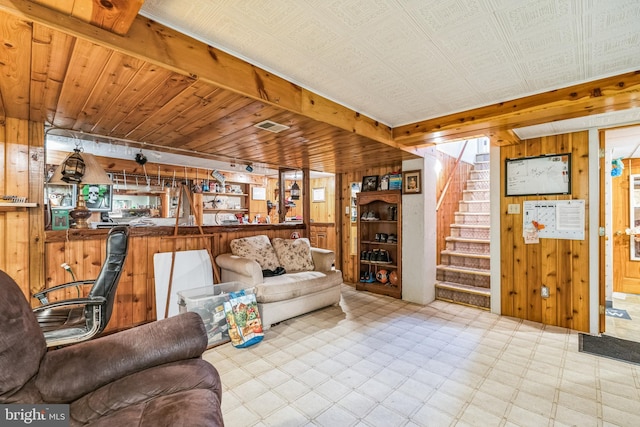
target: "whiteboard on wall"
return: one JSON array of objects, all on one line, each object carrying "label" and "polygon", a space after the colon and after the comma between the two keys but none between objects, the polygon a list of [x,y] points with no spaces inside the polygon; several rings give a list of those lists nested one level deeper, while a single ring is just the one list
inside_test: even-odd
[{"label": "whiteboard on wall", "polygon": [[547,195],[571,194],[571,153],[565,153],[563,154],[558,154],[510,159],[506,159],[505,166],[505,196]]}]

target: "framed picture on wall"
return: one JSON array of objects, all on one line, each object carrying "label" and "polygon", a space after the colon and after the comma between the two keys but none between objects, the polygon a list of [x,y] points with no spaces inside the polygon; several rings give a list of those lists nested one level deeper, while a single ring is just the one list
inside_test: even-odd
[{"label": "framed picture on wall", "polygon": [[365,192],[366,191],[376,191],[378,186],[378,177],[377,175],[375,176],[364,176],[363,178],[361,191]]},{"label": "framed picture on wall", "polygon": [[112,185],[99,184],[92,184],[89,183],[82,185],[82,196],[88,209],[92,211],[102,211],[107,212],[111,211],[112,203]]},{"label": "framed picture on wall", "polygon": [[421,170],[415,170],[413,171],[403,171],[403,193],[408,194],[421,194]]},{"label": "framed picture on wall", "polygon": [[323,187],[319,188],[313,188],[312,194],[314,203],[321,202],[325,202],[325,189],[326,188]]},{"label": "framed picture on wall", "polygon": [[252,199],[255,200],[266,200],[266,188],[262,187],[252,187]]}]

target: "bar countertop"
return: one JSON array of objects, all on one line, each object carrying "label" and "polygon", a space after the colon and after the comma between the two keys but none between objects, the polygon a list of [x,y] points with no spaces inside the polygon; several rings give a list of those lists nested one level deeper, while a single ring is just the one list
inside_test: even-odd
[{"label": "bar countertop", "polygon": [[[45,242],[58,242],[70,240],[90,240],[106,238],[110,228],[101,228],[97,229],[89,229],[47,230],[45,233]],[[285,229],[296,230],[304,229],[307,227],[302,223],[285,223],[281,224],[254,224],[223,226],[202,226],[203,234],[210,234],[234,232],[252,230],[258,232],[266,230],[281,230]],[[175,227],[171,226],[143,226],[141,227],[131,227],[130,232],[130,237],[153,236],[169,236],[174,234]],[[178,235],[183,236],[196,235],[200,234],[198,226],[180,226],[178,229]]]}]

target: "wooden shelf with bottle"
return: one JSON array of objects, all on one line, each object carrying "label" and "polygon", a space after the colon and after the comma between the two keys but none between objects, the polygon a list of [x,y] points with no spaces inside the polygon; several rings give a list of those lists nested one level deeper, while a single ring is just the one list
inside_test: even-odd
[{"label": "wooden shelf with bottle", "polygon": [[160,197],[164,196],[165,192],[164,190],[151,191],[131,190],[115,190],[113,194],[115,196],[119,195],[126,196],[137,196],[156,197]]},{"label": "wooden shelf with bottle", "polygon": [[[193,193],[193,201],[201,226],[211,222],[211,218],[207,219],[203,216],[206,214],[245,214],[249,213],[248,202],[248,195],[249,184],[232,184],[235,188],[239,187],[241,191],[229,191],[226,188],[225,191],[203,192]],[[217,218],[214,222],[218,223]]]}]

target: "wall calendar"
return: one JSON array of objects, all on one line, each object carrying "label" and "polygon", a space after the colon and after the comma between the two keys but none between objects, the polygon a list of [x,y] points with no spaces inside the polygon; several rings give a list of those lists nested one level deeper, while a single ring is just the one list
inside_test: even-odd
[{"label": "wall calendar", "polygon": [[536,201],[525,201],[523,208],[523,235],[527,243],[536,243],[538,238],[566,239],[571,240],[584,240],[585,236],[585,200],[540,200]]}]

